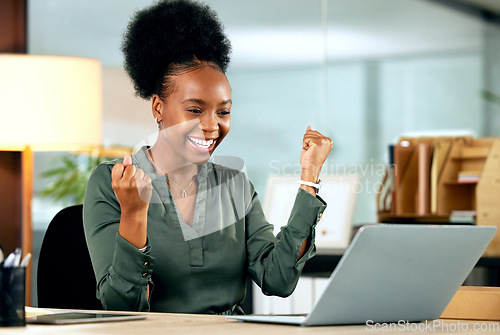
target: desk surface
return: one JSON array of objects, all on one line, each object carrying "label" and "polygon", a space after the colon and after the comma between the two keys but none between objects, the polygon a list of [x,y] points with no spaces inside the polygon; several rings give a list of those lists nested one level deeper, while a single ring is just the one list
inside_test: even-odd
[{"label": "desk surface", "polygon": [[[498,323],[471,321],[438,320],[428,322],[427,329],[425,323],[414,323],[402,325],[399,329],[394,324],[393,329],[384,328],[380,324],[377,329],[373,326],[360,325],[352,326],[304,327],[295,326],[243,323],[220,316],[206,315],[151,313],[147,313],[148,317],[146,320],[72,325],[28,325],[24,327],[18,327],[0,328],[0,334],[66,334],[117,334],[121,335],[134,334],[145,334],[149,335],[160,334],[201,334],[206,335],[217,334],[259,334],[263,335],[272,334],[370,334],[378,333],[383,334],[391,333],[398,334],[410,334],[418,332],[424,332],[438,334],[460,333],[475,334],[499,334],[500,327]],[[52,310],[64,312],[64,310]]]}]

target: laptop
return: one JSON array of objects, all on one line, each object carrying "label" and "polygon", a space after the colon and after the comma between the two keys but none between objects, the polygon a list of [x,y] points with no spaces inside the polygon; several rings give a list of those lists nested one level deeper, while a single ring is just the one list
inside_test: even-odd
[{"label": "laptop", "polygon": [[400,321],[411,322],[438,319],[477,262],[496,233],[496,227],[488,226],[428,225],[393,225],[378,224],[360,228],[329,279],[326,287],[308,315],[252,315],[227,317],[243,321],[302,325],[307,326],[347,324],[387,323]]}]

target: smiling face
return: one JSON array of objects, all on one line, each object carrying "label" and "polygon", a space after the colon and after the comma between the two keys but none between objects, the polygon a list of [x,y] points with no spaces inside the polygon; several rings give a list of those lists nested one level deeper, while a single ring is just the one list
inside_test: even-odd
[{"label": "smiling face", "polygon": [[163,148],[162,152],[169,155],[169,160],[176,160],[179,167],[190,163],[201,164],[207,161],[215,149],[228,133],[230,128],[231,92],[229,83],[224,73],[207,65],[194,70],[173,77],[173,90],[166,98],[160,99],[157,95],[153,99],[153,115],[162,121],[157,143]]}]

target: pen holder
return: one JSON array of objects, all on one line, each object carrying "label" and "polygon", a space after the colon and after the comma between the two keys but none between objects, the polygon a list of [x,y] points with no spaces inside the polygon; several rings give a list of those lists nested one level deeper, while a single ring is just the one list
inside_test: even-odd
[{"label": "pen holder", "polygon": [[26,267],[19,267],[3,268],[0,264],[0,327],[21,326],[26,326],[25,311],[25,283]]}]

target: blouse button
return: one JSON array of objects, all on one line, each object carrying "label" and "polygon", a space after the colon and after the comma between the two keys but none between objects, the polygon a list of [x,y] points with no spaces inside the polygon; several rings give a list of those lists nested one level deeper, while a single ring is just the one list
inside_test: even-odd
[{"label": "blouse button", "polygon": [[143,273],[142,276],[143,278],[147,278],[148,274],[149,273]]},{"label": "blouse button", "polygon": [[144,264],[144,266],[147,266],[145,267],[149,266],[150,263],[147,261],[145,261]]}]

